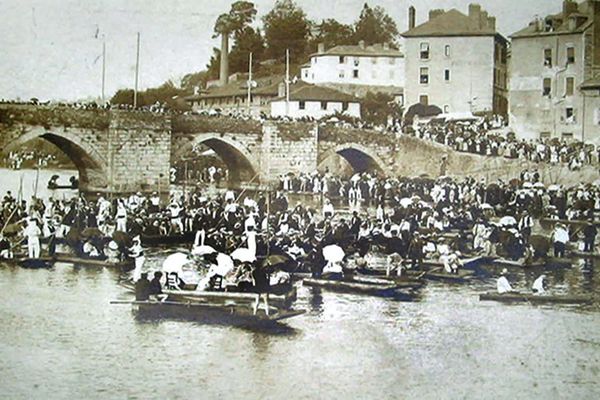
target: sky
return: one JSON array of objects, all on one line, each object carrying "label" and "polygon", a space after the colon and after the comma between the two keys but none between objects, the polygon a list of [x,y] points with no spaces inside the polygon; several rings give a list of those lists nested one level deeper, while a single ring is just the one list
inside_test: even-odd
[{"label": "sky", "polygon": [[[232,0],[0,0],[0,99],[29,99],[73,101],[100,97],[102,73],[102,42],[106,42],[106,95],[108,99],[120,88],[133,87],[135,76],[136,32],[141,34],[139,89],[157,86],[170,79],[177,83],[186,73],[201,71],[208,61],[214,47],[218,47],[219,41],[213,38],[213,25],[217,16],[228,11]],[[478,0],[482,7],[497,18],[497,29],[506,36],[524,27],[537,15],[543,16],[560,11],[562,0]],[[381,5],[396,22],[401,32],[407,29],[407,8],[413,4],[417,10],[417,24],[424,22],[430,9],[439,8],[447,9],[455,8],[466,14],[468,4],[477,0],[368,0],[370,6]],[[357,19],[365,0],[296,0],[311,19],[319,21],[326,18],[334,18],[343,23],[351,23]],[[276,0],[255,0],[258,22],[272,7]]]}]

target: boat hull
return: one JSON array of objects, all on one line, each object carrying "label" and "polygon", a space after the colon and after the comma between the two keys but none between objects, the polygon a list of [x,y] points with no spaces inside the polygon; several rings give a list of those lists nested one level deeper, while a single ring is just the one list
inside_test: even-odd
[{"label": "boat hull", "polygon": [[594,300],[592,296],[578,295],[567,295],[561,296],[543,295],[539,295],[520,293],[508,293],[500,294],[491,292],[489,293],[484,293],[479,296],[480,301],[494,301],[507,303],[524,302],[534,304],[586,304],[590,303]]}]

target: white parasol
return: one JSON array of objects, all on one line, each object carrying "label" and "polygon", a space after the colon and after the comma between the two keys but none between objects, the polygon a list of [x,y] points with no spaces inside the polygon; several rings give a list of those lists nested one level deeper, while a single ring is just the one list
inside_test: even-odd
[{"label": "white parasol", "polygon": [[206,245],[199,245],[201,246],[196,246],[192,248],[191,254],[197,256],[204,256],[204,255],[216,253],[216,251],[213,247]]},{"label": "white parasol", "polygon": [[511,216],[504,216],[499,220],[499,224],[503,226],[517,225],[517,222],[515,218]]},{"label": "white parasol", "polygon": [[255,254],[248,248],[238,248],[231,253],[231,258],[242,262],[254,262],[256,259]]},{"label": "white parasol", "polygon": [[339,262],[343,260],[345,256],[345,254],[343,250],[340,246],[336,245],[330,245],[323,248],[322,252],[325,259],[326,260],[333,263]]},{"label": "white parasol", "polygon": [[183,269],[183,266],[192,261],[188,258],[187,254],[178,252],[170,255],[164,260],[162,266],[162,270],[167,273],[175,272],[177,273],[181,273]]}]

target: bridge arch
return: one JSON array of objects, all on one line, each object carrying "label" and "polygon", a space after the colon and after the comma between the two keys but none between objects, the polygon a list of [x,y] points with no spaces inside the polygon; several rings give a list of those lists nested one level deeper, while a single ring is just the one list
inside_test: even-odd
[{"label": "bridge arch", "polygon": [[318,159],[319,166],[322,162],[336,154],[344,158],[348,162],[355,172],[375,171],[388,174],[389,170],[383,160],[377,155],[376,151],[360,144],[352,143],[346,143],[342,144],[339,144],[319,154]]},{"label": "bridge arch", "polygon": [[191,151],[194,146],[204,144],[215,152],[227,166],[229,173],[229,180],[236,183],[243,181],[250,181],[255,178],[260,169],[258,159],[241,143],[223,134],[215,133],[205,133],[203,134],[194,135],[193,139],[181,146],[177,148],[173,154],[172,162],[180,159],[187,153]]},{"label": "bridge arch", "polygon": [[106,188],[108,184],[107,165],[105,160],[98,150],[82,139],[83,135],[80,133],[69,131],[60,132],[52,130],[48,130],[42,127],[36,127],[29,130],[15,138],[5,143],[1,153],[7,154],[12,151],[16,151],[21,146],[33,139],[40,138],[46,140],[59,148],[73,163],[76,167],[79,173],[80,188],[85,189],[89,188],[94,189]]}]

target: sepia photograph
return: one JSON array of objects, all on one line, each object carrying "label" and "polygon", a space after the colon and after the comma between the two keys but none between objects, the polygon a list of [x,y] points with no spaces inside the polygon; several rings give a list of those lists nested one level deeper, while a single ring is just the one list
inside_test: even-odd
[{"label": "sepia photograph", "polygon": [[600,220],[600,0],[172,0],[2,0],[0,8],[0,398],[10,400],[111,399],[302,400],[491,399],[600,399],[600,362]]}]

